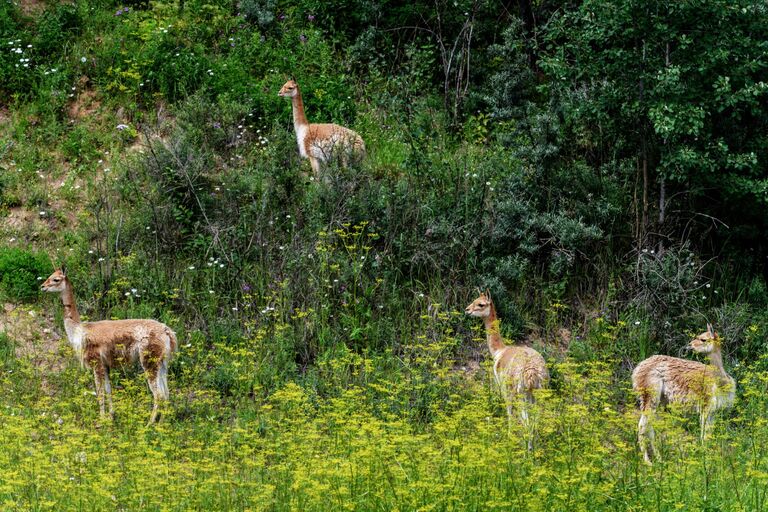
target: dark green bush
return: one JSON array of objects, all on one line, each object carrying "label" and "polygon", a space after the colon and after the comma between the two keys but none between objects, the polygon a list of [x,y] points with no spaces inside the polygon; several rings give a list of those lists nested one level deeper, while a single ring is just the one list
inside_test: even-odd
[{"label": "dark green bush", "polygon": [[71,4],[61,3],[55,7],[47,9],[43,14],[37,25],[36,34],[34,41],[34,47],[43,55],[49,55],[57,52],[81,30],[81,21],[77,8]]},{"label": "dark green bush", "polygon": [[1,248],[0,253],[0,293],[7,300],[24,302],[34,300],[40,293],[41,278],[45,279],[52,271],[52,267],[47,255],[18,248]]},{"label": "dark green bush", "polygon": [[12,365],[15,357],[14,342],[4,331],[0,331],[0,367],[4,367],[6,368]]}]

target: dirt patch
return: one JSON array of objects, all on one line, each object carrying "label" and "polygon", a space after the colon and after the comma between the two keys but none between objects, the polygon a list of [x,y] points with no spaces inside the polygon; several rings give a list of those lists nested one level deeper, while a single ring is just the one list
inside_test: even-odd
[{"label": "dirt patch", "polygon": [[16,231],[20,231],[33,223],[37,220],[37,216],[31,212],[21,207],[14,207],[10,209],[9,213],[4,222],[5,225],[9,228]]},{"label": "dirt patch", "polygon": [[80,89],[88,86],[89,79],[86,77],[82,77],[78,82],[78,88],[82,91],[70,105],[68,111],[68,115],[71,120],[78,120],[90,117],[95,113],[101,109],[101,102],[96,91],[88,89]]},{"label": "dirt patch", "polygon": [[50,202],[51,208],[54,211],[59,213],[66,221],[66,227],[68,230],[72,230],[76,229],[79,222],[78,221],[77,213],[74,211],[68,208],[66,202],[61,199],[57,199]]},{"label": "dirt patch", "polygon": [[142,154],[147,152],[148,145],[145,139],[140,135],[126,148],[125,152],[128,154],[133,154],[135,153]]},{"label": "dirt patch", "polygon": [[[56,231],[62,223],[53,214],[54,212],[50,207],[40,211],[44,212],[43,216],[37,211],[30,211],[22,207],[14,207],[9,210],[8,216],[0,219],[0,230],[13,234],[15,237],[22,238],[26,240],[35,240],[49,238],[51,233]],[[69,220],[69,215],[64,216]]]},{"label": "dirt patch", "polygon": [[40,13],[45,9],[46,5],[44,1],[40,0],[20,0],[18,3],[20,9],[23,14],[29,16],[36,15]]},{"label": "dirt patch", "polygon": [[3,106],[0,106],[0,127],[10,124],[12,120],[11,115],[11,114],[8,108]]}]

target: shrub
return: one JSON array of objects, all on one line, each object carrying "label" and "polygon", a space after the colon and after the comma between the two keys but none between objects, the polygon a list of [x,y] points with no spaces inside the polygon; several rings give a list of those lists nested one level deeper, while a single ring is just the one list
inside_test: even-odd
[{"label": "shrub", "polygon": [[684,331],[687,326],[700,333],[706,323],[702,313],[711,284],[705,281],[704,265],[695,254],[686,244],[661,251],[645,249],[637,253],[636,265],[633,271],[634,282],[630,292],[630,306],[638,312],[639,316],[647,318],[652,326],[651,337],[657,339],[661,346],[662,351],[669,353],[689,340]]},{"label": "shrub", "polygon": [[[0,91],[9,92],[22,91],[25,87],[29,87],[31,75],[19,59],[27,58],[27,54],[32,53],[26,51],[26,45],[29,41],[27,35],[22,28],[22,24],[19,20],[20,16],[16,7],[7,2],[3,2],[0,6],[0,36],[3,40],[2,52],[0,50]],[[13,43],[6,46],[6,42]]]},{"label": "shrub", "polygon": [[0,367],[9,367],[13,363],[15,356],[14,343],[12,339],[4,332],[0,331]]},{"label": "shrub", "polygon": [[65,43],[81,30],[81,20],[76,7],[68,4],[61,4],[44,12],[37,26],[36,35],[34,42],[34,47],[44,55],[49,55],[55,53],[60,50]]},{"label": "shrub", "polygon": [[0,293],[6,300],[21,301],[31,301],[39,295],[39,282],[38,277],[46,277],[51,271],[51,265],[48,259],[47,255],[18,248],[2,248],[0,252]]},{"label": "shrub", "polygon": [[239,8],[242,15],[248,20],[256,23],[263,28],[269,26],[275,19],[276,0],[243,0],[239,2]]}]

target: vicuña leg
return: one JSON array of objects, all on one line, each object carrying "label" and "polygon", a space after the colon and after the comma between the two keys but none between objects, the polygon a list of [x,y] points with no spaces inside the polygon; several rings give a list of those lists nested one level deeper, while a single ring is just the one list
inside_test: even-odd
[{"label": "vicu\u00f1a leg", "polygon": [[160,393],[161,398],[167,401],[169,398],[169,392],[167,383],[168,369],[168,365],[166,360],[163,360],[158,371],[158,385]]},{"label": "vicu\u00f1a leg", "polygon": [[100,411],[100,415],[103,419],[105,415],[105,380],[106,372],[104,366],[98,362],[96,363],[92,363],[94,375],[96,396],[98,400]]},{"label": "vicu\u00f1a leg", "polygon": [[655,438],[655,432],[651,424],[650,417],[653,413],[653,410],[642,410],[638,426],[638,441],[644,460],[648,464],[652,464],[648,449],[649,444],[654,455],[654,459],[658,459],[660,457],[654,442]]},{"label": "vicu\u00f1a leg", "polygon": [[163,398],[162,385],[158,383],[161,367],[164,362],[162,350],[158,348],[158,344],[150,343],[148,347],[140,353],[140,361],[145,373],[149,387],[153,397],[153,406],[148,425],[155,423],[158,415],[159,403]]},{"label": "vicu\u00f1a leg", "polygon": [[109,416],[114,419],[114,409],[112,397],[112,391],[110,378],[109,373],[109,369],[105,367],[104,378],[104,389],[107,401],[108,407]]},{"label": "vicu\u00f1a leg", "polygon": [[703,408],[700,414],[700,442],[703,443],[708,435],[708,433],[713,422],[714,409],[711,405],[707,407]]},{"label": "vicu\u00f1a leg", "polygon": [[309,158],[311,166],[311,167],[315,175],[318,176],[320,172],[320,166],[319,161],[317,158],[311,157]]},{"label": "vicu\u00f1a leg", "polygon": [[161,399],[161,392],[156,377],[154,378],[148,379],[148,383],[153,396],[153,406],[151,415],[149,420],[148,425],[154,424],[157,420],[159,407],[159,403]]},{"label": "vicu\u00f1a leg", "polygon": [[511,432],[513,418],[514,410],[514,406],[509,402],[507,402],[506,411],[507,409],[508,428],[508,432]]},{"label": "vicu\u00f1a leg", "polygon": [[526,434],[528,451],[533,451],[534,426],[529,417],[528,408],[536,401],[530,391],[526,391],[520,404],[520,412],[521,418]]}]

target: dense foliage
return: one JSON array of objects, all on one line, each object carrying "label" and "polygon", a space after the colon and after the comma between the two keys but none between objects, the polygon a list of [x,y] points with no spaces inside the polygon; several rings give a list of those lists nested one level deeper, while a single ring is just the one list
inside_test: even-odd
[{"label": "dense foliage", "polygon": [[39,284],[38,277],[49,273],[52,269],[47,256],[42,254],[35,254],[19,248],[0,248],[0,297],[6,300],[26,302],[35,299],[39,296]]},{"label": "dense foliage", "polygon": [[[8,509],[392,509],[671,510],[680,506],[714,510],[758,510],[765,507],[765,399],[768,289],[766,285],[768,70],[768,11],[756,0],[529,2],[470,0],[398,3],[363,0],[212,0],[146,1],[78,0],[71,2],[2,2],[0,12],[0,295],[5,302],[0,323],[0,442],[9,448],[0,455],[0,503]],[[39,278],[66,261],[82,314],[89,319],[153,317],[177,330],[181,346],[170,372],[172,402],[158,430],[141,428],[149,398],[140,375],[129,371],[113,377],[119,419],[98,429],[91,380],[62,339],[61,308],[54,296],[39,297]],[[726,367],[739,381],[736,409],[721,416],[714,439],[700,446],[693,420],[678,410],[662,416],[664,463],[643,468],[634,445],[635,413],[628,378],[633,364],[653,353],[675,354],[710,321],[723,334]],[[514,421],[510,429],[492,381],[480,326],[460,313],[478,286],[492,289],[507,338],[533,344],[550,361],[554,388],[540,396],[538,447],[528,455]],[[276,93],[291,75],[300,83],[310,121],[340,123],[361,133],[369,155],[361,165],[313,174],[297,152],[289,104]]]}]

